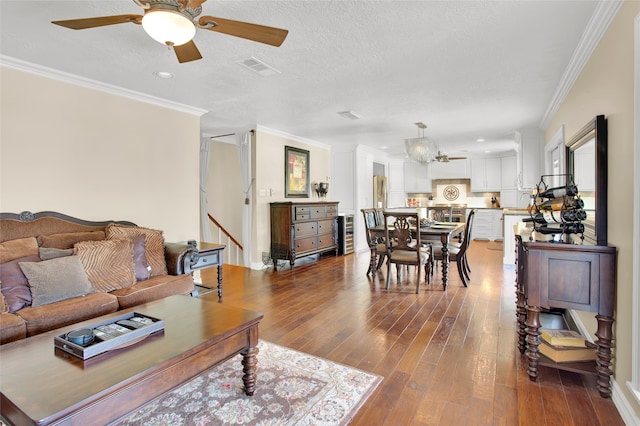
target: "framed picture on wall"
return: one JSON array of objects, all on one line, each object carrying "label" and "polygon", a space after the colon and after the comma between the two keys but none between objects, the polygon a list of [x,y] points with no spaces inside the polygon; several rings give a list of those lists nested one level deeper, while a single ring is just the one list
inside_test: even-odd
[{"label": "framed picture on wall", "polygon": [[309,169],[309,151],[288,146],[285,146],[285,198],[308,198],[310,192]]}]

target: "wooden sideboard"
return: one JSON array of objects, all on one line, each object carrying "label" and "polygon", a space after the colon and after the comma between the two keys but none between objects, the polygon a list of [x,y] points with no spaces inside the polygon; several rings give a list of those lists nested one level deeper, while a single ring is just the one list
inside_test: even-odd
[{"label": "wooden sideboard", "polygon": [[338,210],[338,202],[275,202],[270,204],[271,237],[270,254],[274,264],[274,270],[277,270],[277,259],[289,260],[291,267],[293,267],[296,259],[315,254],[332,251],[338,254],[337,222]]},{"label": "wooden sideboard", "polygon": [[[585,374],[597,374],[597,386],[601,396],[606,398],[611,396],[610,376],[613,374],[610,368],[611,361],[612,333],[616,280],[615,270],[616,256],[616,248],[609,246],[596,246],[535,242],[523,242],[521,235],[516,235],[517,274],[516,279],[516,306],[518,341],[518,349],[527,356],[528,364],[528,373],[530,380],[535,381],[538,376],[538,364]],[[573,309],[597,313],[596,350],[597,360],[593,362],[556,363],[539,353],[540,337],[540,314],[543,308],[556,308]]]}]

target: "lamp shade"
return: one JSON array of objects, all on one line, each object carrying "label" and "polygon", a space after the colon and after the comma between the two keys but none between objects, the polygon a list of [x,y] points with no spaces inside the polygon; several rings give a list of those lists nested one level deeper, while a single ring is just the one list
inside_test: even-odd
[{"label": "lamp shade", "polygon": [[435,161],[438,151],[436,144],[428,138],[423,137],[421,138],[405,139],[405,153],[407,154],[408,158],[415,162],[422,164],[426,164]]},{"label": "lamp shade", "polygon": [[194,38],[196,30],[194,24],[191,20],[181,13],[167,10],[152,10],[146,12],[142,20],[142,25],[147,34],[155,40],[163,44],[179,46],[188,42]]}]

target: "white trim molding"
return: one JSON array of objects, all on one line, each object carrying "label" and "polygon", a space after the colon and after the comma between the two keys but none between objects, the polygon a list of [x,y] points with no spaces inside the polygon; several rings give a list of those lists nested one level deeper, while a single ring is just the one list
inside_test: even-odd
[{"label": "white trim molding", "polygon": [[267,133],[272,135],[277,136],[301,143],[325,149],[330,150],[332,149],[331,145],[297,136],[278,130],[266,127],[261,125],[257,125],[255,130]]},{"label": "white trim molding", "polygon": [[586,27],[576,49],[573,54],[548,107],[540,123],[540,128],[546,129],[549,123],[566,97],[600,40],[604,34],[623,3],[623,0],[612,0],[610,1],[600,1]]},{"label": "white trim molding", "polygon": [[[632,248],[633,252],[633,259],[640,259],[640,14],[634,18],[634,138],[634,170],[633,185],[634,191]],[[632,282],[633,290],[632,325],[632,380],[626,384],[640,405],[640,265],[636,260],[633,264]]]},{"label": "white trim molding", "polygon": [[4,67],[29,73],[35,75],[82,87],[100,91],[138,101],[198,116],[208,113],[208,110],[202,109],[156,97],[83,77],[35,64],[4,55],[0,55],[0,65]]}]

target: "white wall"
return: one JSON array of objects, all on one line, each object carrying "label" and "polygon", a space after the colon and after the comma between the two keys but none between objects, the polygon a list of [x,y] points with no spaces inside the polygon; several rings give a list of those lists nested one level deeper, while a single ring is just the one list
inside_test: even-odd
[{"label": "white wall", "polygon": [[1,98],[0,163],[0,210],[4,212],[39,211],[52,210],[87,220],[129,220],[140,225],[163,230],[166,241],[175,241],[199,238],[198,181],[200,120],[199,116],[32,74],[2,66],[0,75]]}]

